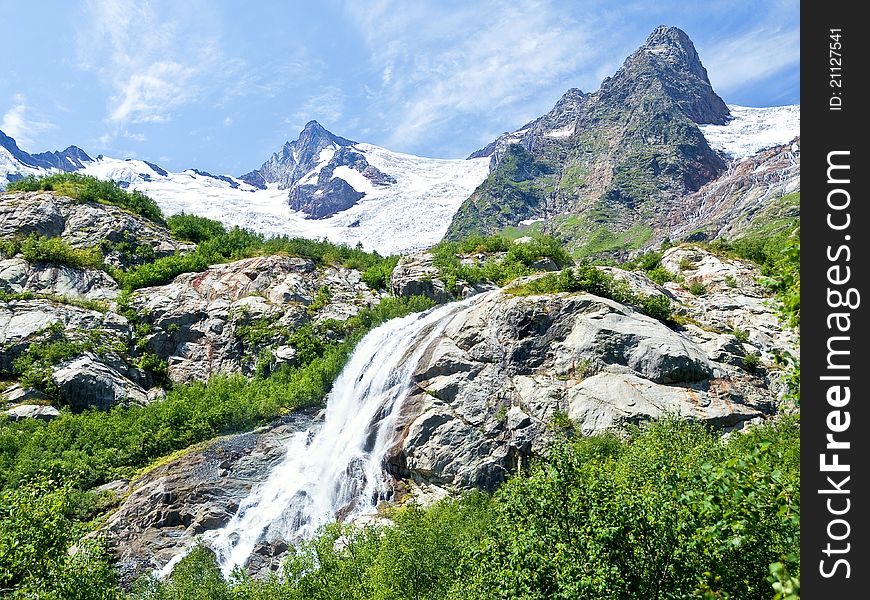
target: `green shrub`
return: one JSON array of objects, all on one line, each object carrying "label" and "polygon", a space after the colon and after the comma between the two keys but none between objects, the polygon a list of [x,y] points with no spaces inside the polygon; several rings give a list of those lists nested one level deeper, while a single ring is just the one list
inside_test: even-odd
[{"label": "green shrub", "polygon": [[[448,291],[455,293],[457,281],[463,281],[472,285],[484,281],[489,281],[503,286],[517,277],[532,274],[535,270],[531,267],[536,261],[549,258],[560,268],[574,263],[557,239],[548,236],[538,235],[529,242],[518,245],[501,236],[486,237],[476,235],[459,242],[442,242],[431,248],[435,265],[439,270],[439,278],[444,282]],[[504,257],[486,257],[482,264],[472,265],[462,264],[459,255],[497,253],[505,252]]]},{"label": "green shrub", "polygon": [[58,237],[52,238],[43,237],[33,234],[16,242],[17,247],[14,253],[21,253],[24,259],[32,263],[49,263],[69,266],[76,268],[100,269],[104,266],[102,254],[96,248],[80,249],[74,248]]},{"label": "green shrub", "polygon": [[618,279],[593,265],[586,263],[572,269],[565,269],[557,273],[550,273],[519,286],[511,288],[509,292],[516,295],[524,295],[582,291],[608,298],[620,303],[632,306],[651,317],[662,320],[669,319],[671,312],[671,300],[663,294],[649,296],[634,292],[626,281]]},{"label": "green shrub", "polygon": [[90,176],[74,173],[58,173],[39,177],[30,176],[8,184],[7,191],[53,191],[60,195],[68,196],[82,202],[97,202],[122,207],[134,213],[160,224],[165,224],[162,213],[157,204],[152,199],[138,191],[128,192],[112,181],[102,181]]},{"label": "green shrub", "polygon": [[761,365],[760,355],[755,353],[747,353],[743,358],[742,362],[744,369],[750,372],[754,372]]},{"label": "green shrub", "polygon": [[177,215],[169,218],[179,231],[190,237],[198,237],[200,241],[194,251],[159,258],[150,263],[139,265],[117,275],[120,283],[129,290],[164,284],[183,273],[204,271],[211,265],[264,255],[286,255],[307,258],[322,266],[339,264],[346,267],[361,270],[365,280],[379,287],[385,286],[397,257],[382,257],[378,254],[366,252],[360,248],[352,248],[322,240],[313,240],[280,236],[269,238],[249,230],[235,227],[225,231],[220,223],[201,217],[186,215]]},{"label": "green shrub", "polygon": [[109,555],[97,540],[83,537],[87,531],[68,517],[70,489],[40,475],[16,489],[4,490],[0,496],[0,589],[6,598],[50,598],[76,600],[119,600],[124,597],[117,585],[117,576],[111,564]]},{"label": "green shrub", "polygon": [[195,243],[199,243],[226,234],[226,228],[218,221],[195,215],[190,215],[183,212],[170,216],[166,221],[172,235],[177,239],[184,240]]},{"label": "green shrub", "polygon": [[701,296],[707,294],[707,288],[703,283],[699,282],[694,282],[689,285],[688,290],[692,295]]}]

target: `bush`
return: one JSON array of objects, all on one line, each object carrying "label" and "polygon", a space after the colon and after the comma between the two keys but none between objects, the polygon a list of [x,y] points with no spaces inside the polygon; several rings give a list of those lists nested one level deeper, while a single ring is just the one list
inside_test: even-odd
[{"label": "bush", "polygon": [[33,263],[47,263],[70,266],[74,268],[91,269],[104,269],[103,255],[95,248],[82,249],[74,248],[60,238],[48,238],[32,234],[26,238],[14,240],[8,242],[9,255],[21,254],[26,261]]},{"label": "bush", "polygon": [[110,558],[98,541],[83,537],[86,531],[68,518],[70,490],[45,477],[37,477],[16,489],[4,491],[0,497],[0,591],[12,598],[46,598],[70,600],[119,600],[124,597],[117,585],[117,576],[110,564]]},{"label": "bush", "polygon": [[127,289],[133,289],[164,284],[183,273],[205,271],[211,264],[225,263],[256,256],[281,254],[309,259],[321,266],[338,264],[361,271],[366,282],[378,288],[385,287],[398,257],[382,257],[378,254],[322,240],[312,240],[282,236],[267,238],[260,234],[236,226],[226,231],[220,223],[206,218],[187,215],[176,215],[169,218],[170,226],[188,238],[199,238],[199,243],[195,250],[182,255],[177,254],[157,259],[152,262],[134,267],[126,272],[117,274],[120,283]]},{"label": "bush", "polygon": [[218,221],[195,215],[190,215],[183,213],[170,216],[167,220],[167,224],[173,237],[195,243],[200,243],[213,238],[226,234],[226,228]]},{"label": "bush", "polygon": [[572,269],[565,269],[556,274],[550,273],[521,286],[510,288],[510,294],[523,295],[582,291],[611,299],[634,307],[641,312],[656,319],[667,320],[671,313],[671,303],[669,298],[662,294],[650,296],[633,292],[627,282],[616,278],[591,264],[584,264]]},{"label": "bush", "polygon": [[[501,236],[486,237],[476,235],[459,242],[440,242],[429,251],[433,254],[435,266],[439,269],[439,278],[443,280],[448,290],[455,293],[457,282],[462,281],[472,285],[484,281],[490,281],[503,286],[518,277],[534,273],[532,266],[535,261],[549,258],[560,268],[574,263],[557,239],[548,236],[538,235],[531,242],[516,244]],[[505,252],[505,257],[486,257],[482,264],[472,265],[461,264],[460,255],[495,253]]]},{"label": "bush", "polygon": [[700,282],[694,282],[689,285],[688,290],[692,295],[701,296],[706,294],[707,292],[706,286]]}]

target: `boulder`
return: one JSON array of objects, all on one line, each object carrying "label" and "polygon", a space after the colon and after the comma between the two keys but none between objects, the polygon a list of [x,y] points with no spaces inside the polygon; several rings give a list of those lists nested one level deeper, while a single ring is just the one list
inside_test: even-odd
[{"label": "boulder", "polygon": [[41,264],[32,264],[19,257],[0,260],[0,290],[9,293],[17,293],[28,292],[76,299],[109,301],[115,299],[119,292],[118,285],[109,275],[102,271],[75,268],[63,265]]},{"label": "boulder", "polygon": [[28,419],[34,419],[42,421],[49,421],[59,416],[61,412],[56,408],[49,405],[25,404],[20,404],[4,411],[12,421],[18,421]]},{"label": "boulder", "polygon": [[13,404],[24,403],[28,404],[36,402],[42,402],[47,400],[47,396],[39,390],[23,386],[19,384],[14,384],[2,392],[2,399],[4,404]]},{"label": "boulder", "polygon": [[421,296],[429,297],[437,303],[443,303],[454,299],[446,289],[445,283],[439,277],[440,271],[434,264],[434,258],[432,254],[425,252],[400,258],[391,275],[390,282],[390,287],[393,294],[400,297]]},{"label": "boulder", "polygon": [[0,374],[13,375],[13,361],[24,352],[30,344],[53,325],[58,324],[69,338],[98,331],[108,344],[117,341],[127,344],[132,338],[132,329],[125,318],[115,313],[87,309],[47,299],[0,301],[0,345],[4,350],[0,355]]},{"label": "boulder", "polygon": [[148,394],[144,389],[105,364],[94,354],[88,352],[83,355],[55,366],[51,376],[53,381],[58,388],[62,400],[76,412],[89,409],[107,410],[117,405],[146,404],[148,400]]},{"label": "boulder", "polygon": [[127,266],[132,259],[114,247],[120,245],[135,248],[141,246],[150,247],[158,257],[191,250],[195,246],[173,239],[167,228],[117,206],[90,202],[82,202],[50,192],[13,192],[0,195],[0,237],[25,236],[32,233],[47,237],[59,237],[75,248],[102,247],[106,252],[106,261],[117,266]]}]

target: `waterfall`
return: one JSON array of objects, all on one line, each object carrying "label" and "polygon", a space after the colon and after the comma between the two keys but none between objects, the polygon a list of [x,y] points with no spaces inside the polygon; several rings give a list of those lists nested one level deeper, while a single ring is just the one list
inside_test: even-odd
[{"label": "waterfall", "polygon": [[[204,541],[215,551],[225,576],[236,566],[245,564],[259,542],[283,539],[290,544],[311,537],[320,526],[340,518],[347,519],[376,512],[377,503],[388,497],[390,490],[383,466],[384,456],[394,436],[397,416],[403,399],[412,385],[412,373],[429,344],[442,332],[453,315],[471,302],[463,301],[389,321],[368,333],[361,341],[336,381],[328,397],[325,417],[319,430],[300,431],[287,441],[286,454],[262,483],[255,486],[227,525],[204,536]],[[174,559],[160,572],[164,575],[169,574],[183,554]]]}]

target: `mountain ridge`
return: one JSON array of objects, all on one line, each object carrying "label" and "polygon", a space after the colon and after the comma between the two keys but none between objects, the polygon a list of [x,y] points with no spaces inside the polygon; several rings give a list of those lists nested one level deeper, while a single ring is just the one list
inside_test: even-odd
[{"label": "mountain ridge", "polygon": [[[482,150],[491,149],[491,174],[460,208],[448,230],[447,239],[459,239],[472,233],[491,234],[530,220],[544,220],[543,230],[560,238],[581,254],[586,246],[618,250],[622,243],[608,244],[615,237],[628,236],[634,248],[652,238],[651,224],[655,225],[673,202],[696,190],[726,170],[726,160],[710,147],[697,123],[725,125],[731,116],[727,106],[711,87],[706,71],[688,35],[678,28],[661,26],[654,30],[643,45],[630,55],[614,75],[605,79],[598,90],[590,94],[569,90],[550,112]],[[552,120],[558,113],[566,118],[561,123]]]}]

